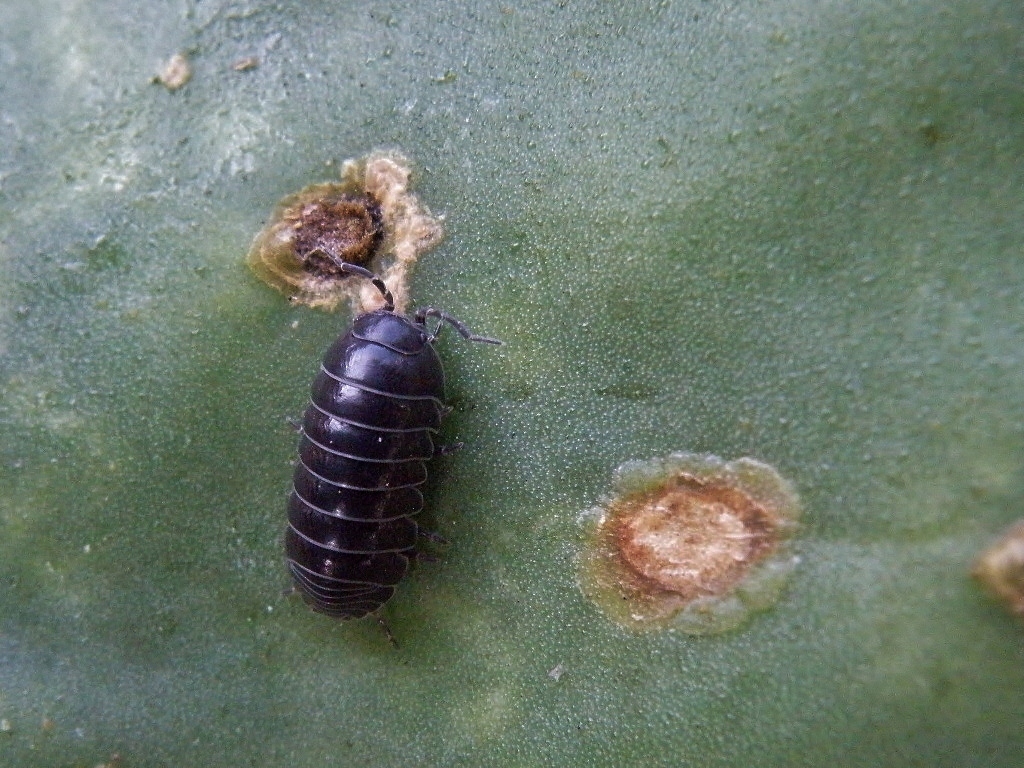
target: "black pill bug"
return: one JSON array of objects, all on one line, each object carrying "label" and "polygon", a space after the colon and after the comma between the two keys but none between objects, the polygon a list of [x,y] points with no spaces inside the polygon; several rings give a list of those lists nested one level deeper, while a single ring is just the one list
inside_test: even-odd
[{"label": "black pill bug", "polygon": [[[328,349],[311,389],[311,398],[300,429],[299,451],[288,508],[286,551],[288,567],[301,594],[314,611],[344,619],[363,617],[378,610],[391,596],[407,572],[420,532],[414,516],[423,508],[423,497],[418,487],[427,479],[426,461],[448,449],[434,446],[433,437],[449,410],[444,403],[444,373],[433,344],[445,322],[470,341],[499,344],[498,340],[472,334],[460,321],[435,307],[420,308],[412,318],[395,312],[393,296],[380,278],[365,268],[340,261],[341,271],[371,280],[385,299],[385,307],[356,317],[348,330]],[[432,329],[426,325],[430,318],[438,322]]]}]

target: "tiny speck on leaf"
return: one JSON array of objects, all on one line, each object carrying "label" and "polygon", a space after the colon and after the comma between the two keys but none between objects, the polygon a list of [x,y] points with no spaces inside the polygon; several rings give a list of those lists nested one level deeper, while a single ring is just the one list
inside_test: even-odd
[{"label": "tiny speck on leaf", "polygon": [[172,92],[178,90],[188,83],[192,75],[192,67],[185,54],[179,53],[170,58],[154,81],[163,85]]}]

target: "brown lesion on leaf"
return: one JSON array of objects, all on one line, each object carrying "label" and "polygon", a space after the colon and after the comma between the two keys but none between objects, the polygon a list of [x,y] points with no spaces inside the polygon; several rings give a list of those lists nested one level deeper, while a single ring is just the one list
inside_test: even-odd
[{"label": "brown lesion on leaf", "polygon": [[380,206],[372,197],[335,192],[332,185],[324,185],[323,195],[318,189],[284,211],[282,223],[293,231],[292,246],[304,272],[314,277],[342,279],[346,277],[339,267],[339,261],[360,265],[366,264],[376,252],[383,238],[383,221]]},{"label": "brown lesion on leaf", "polygon": [[973,568],[972,575],[982,583],[991,594],[1001,600],[1012,613],[1024,617],[1024,518],[1014,525],[980,555]]},{"label": "brown lesion on leaf", "polygon": [[354,279],[340,270],[340,261],[363,266],[380,274],[394,296],[397,311],[404,312],[408,305],[408,275],[418,258],[442,239],[441,221],[432,216],[409,189],[411,171],[407,159],[394,153],[380,152],[342,164],[341,182],[314,184],[279,201],[269,224],[254,238],[247,260],[258,276],[299,304],[331,310],[348,297],[356,313],[370,311],[382,305],[380,292],[365,280]]},{"label": "brown lesion on leaf", "polygon": [[705,482],[689,473],[681,473],[663,486],[635,497],[628,497],[611,508],[609,518],[609,532],[624,568],[624,585],[638,595],[664,591],[685,602],[723,594],[740,580],[750,567],[775,549],[778,514],[741,491],[720,484]]},{"label": "brown lesion on leaf", "polygon": [[747,615],[774,602],[794,561],[785,547],[795,527],[800,505],[791,488],[770,466],[749,458],[727,463],[716,457],[681,453],[645,462],[634,462],[620,470],[617,493],[597,510],[587,545],[581,556],[581,587],[586,594],[613,619],[634,630],[674,626],[695,634],[723,631],[739,625]]}]

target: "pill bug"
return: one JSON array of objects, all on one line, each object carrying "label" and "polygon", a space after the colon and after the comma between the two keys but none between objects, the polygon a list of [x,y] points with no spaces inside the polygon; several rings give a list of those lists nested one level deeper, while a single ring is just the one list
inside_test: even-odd
[{"label": "pill bug", "polygon": [[[389,600],[406,573],[421,532],[414,517],[423,507],[423,497],[419,488],[427,478],[426,462],[449,449],[434,445],[433,438],[449,409],[444,403],[444,372],[433,345],[445,322],[467,340],[497,345],[500,341],[474,334],[457,319],[434,307],[419,308],[412,318],[394,311],[394,297],[381,279],[367,269],[338,260],[340,271],[371,280],[386,301],[382,308],[356,317],[351,326],[328,350],[311,388],[311,397],[300,428],[299,453],[293,476],[293,489],[289,499],[285,549],[288,567],[298,590],[314,611],[340,618],[359,618],[375,612]],[[438,322],[428,329],[429,318]]]}]

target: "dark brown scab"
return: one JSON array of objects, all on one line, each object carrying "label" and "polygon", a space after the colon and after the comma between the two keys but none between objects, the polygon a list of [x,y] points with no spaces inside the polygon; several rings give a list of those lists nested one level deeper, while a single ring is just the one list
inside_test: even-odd
[{"label": "dark brown scab", "polygon": [[410,190],[411,169],[408,160],[395,152],[374,152],[364,157],[343,162],[340,182],[310,185],[280,201],[266,226],[255,236],[246,260],[261,280],[284,294],[294,303],[333,311],[346,298],[356,315],[380,308],[383,300],[378,290],[364,281],[353,281],[338,268],[340,262],[366,267],[377,273],[392,293],[396,312],[406,312],[409,302],[408,278],[419,257],[438,243],[443,235],[440,219],[433,217]]},{"label": "dark brown scab", "polygon": [[315,184],[287,197],[278,204],[270,224],[257,235],[247,257],[251,267],[261,278],[299,303],[333,308],[344,295],[350,279],[340,268],[341,261],[363,266],[372,260],[384,239],[384,224],[381,206],[371,195],[354,193],[337,184]]},{"label": "dark brown scab", "polygon": [[313,277],[347,279],[338,266],[339,261],[360,265],[368,263],[378,249],[383,238],[383,223],[380,205],[369,196],[339,194],[309,201],[285,212],[283,219],[293,230],[292,247],[304,270]]}]

